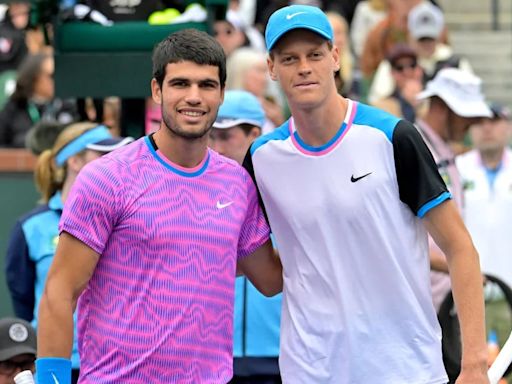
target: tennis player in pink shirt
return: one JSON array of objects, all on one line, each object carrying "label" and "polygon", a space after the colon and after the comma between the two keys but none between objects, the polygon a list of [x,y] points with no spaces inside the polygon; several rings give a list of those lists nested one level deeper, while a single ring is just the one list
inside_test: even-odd
[{"label": "tennis player in pink shirt", "polygon": [[223,99],[226,74],[224,53],[216,41],[205,33],[194,30],[182,30],[171,35],[156,47],[153,56],[152,98],[162,108],[162,123],[158,131],[89,164],[80,174],[65,205],[60,225],[60,241],[49,274],[39,313],[37,376],[39,384],[69,384],[71,366],[69,361],[73,330],[72,313],[78,305],[78,338],[81,367],[79,383],[227,383],[232,376],[232,347],[234,284],[237,267],[266,295],[274,295],[282,289],[282,269],[269,240],[269,228],[258,202],[257,192],[249,174],[234,161],[221,156],[207,147],[209,133]]}]

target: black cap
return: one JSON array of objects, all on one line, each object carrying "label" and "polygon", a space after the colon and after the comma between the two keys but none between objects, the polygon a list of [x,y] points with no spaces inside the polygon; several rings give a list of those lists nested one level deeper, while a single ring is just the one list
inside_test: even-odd
[{"label": "black cap", "polygon": [[16,318],[4,318],[0,320],[0,361],[5,361],[22,354],[31,354],[36,355],[37,351],[36,333],[31,324],[24,320]]}]

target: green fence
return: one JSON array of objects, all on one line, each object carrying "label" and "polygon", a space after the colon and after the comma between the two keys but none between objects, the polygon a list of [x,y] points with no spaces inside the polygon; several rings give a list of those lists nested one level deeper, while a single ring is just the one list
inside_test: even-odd
[{"label": "green fence", "polygon": [[13,225],[18,217],[33,208],[36,204],[39,196],[35,188],[33,180],[33,176],[31,172],[0,172],[0,197],[3,202],[0,217],[0,265],[1,269],[0,278],[0,318],[13,314],[12,306],[5,279],[5,257],[9,235]]}]

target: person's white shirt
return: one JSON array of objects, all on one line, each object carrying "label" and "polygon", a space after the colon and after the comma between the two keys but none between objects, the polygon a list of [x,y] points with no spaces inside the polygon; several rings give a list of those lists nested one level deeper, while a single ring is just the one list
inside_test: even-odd
[{"label": "person's white shirt", "polygon": [[463,217],[466,225],[473,239],[475,246],[479,253],[482,272],[496,276],[512,287],[512,239],[510,235],[510,227],[512,223],[512,151],[506,147],[500,167],[497,172],[492,188],[489,182],[486,171],[478,151],[472,150],[456,158],[456,164],[461,175],[464,185],[465,208]]}]

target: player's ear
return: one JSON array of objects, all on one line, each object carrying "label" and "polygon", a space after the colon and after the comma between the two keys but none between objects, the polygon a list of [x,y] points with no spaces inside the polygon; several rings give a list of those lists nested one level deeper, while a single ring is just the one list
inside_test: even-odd
[{"label": "player's ear", "polygon": [[225,93],[225,87],[222,87],[221,90],[221,98],[220,103],[221,105],[224,101]]},{"label": "player's ear", "polygon": [[161,88],[158,82],[154,77],[151,81],[151,85],[152,97],[153,101],[158,104],[161,105],[162,101],[162,95]]},{"label": "player's ear", "polygon": [[261,129],[258,127],[254,126],[250,131],[248,136],[253,140],[260,136],[261,134]]},{"label": "player's ear", "polygon": [[267,63],[269,71],[270,77],[273,81],[277,81],[277,77],[274,71],[275,66],[274,63],[274,59],[273,55],[272,55],[269,54],[268,58],[267,56]]},{"label": "player's ear", "polygon": [[77,154],[70,157],[66,160],[67,166],[68,171],[71,171],[77,174],[79,173],[79,172],[83,167],[86,163],[83,155],[81,154]]},{"label": "player's ear", "polygon": [[336,72],[340,70],[340,54],[339,50],[337,46],[333,46],[331,50],[333,58],[334,70],[334,72]]}]

